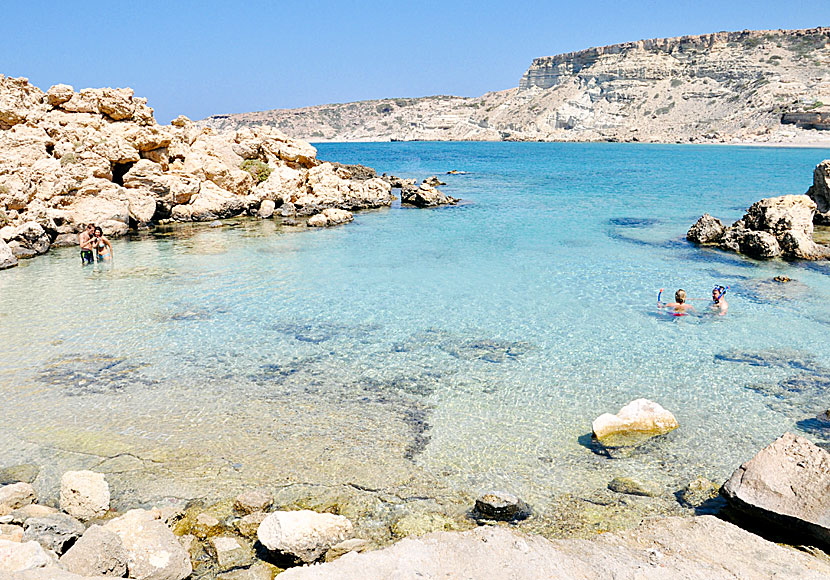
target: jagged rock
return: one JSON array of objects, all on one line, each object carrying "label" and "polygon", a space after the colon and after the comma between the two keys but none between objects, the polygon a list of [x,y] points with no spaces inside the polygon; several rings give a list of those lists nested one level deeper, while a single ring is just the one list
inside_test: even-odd
[{"label": "jagged rock", "polygon": [[135,509],[105,524],[104,528],[117,534],[120,538],[128,554],[128,572],[130,577],[145,580],[181,580],[187,577],[192,571],[189,555],[168,527],[158,519],[160,512]]},{"label": "jagged rock", "polygon": [[241,211],[244,206],[242,199],[230,192],[221,188],[210,181],[204,181],[201,185],[199,192],[188,205],[189,211],[189,218],[193,221],[211,221],[231,217]]},{"label": "jagged rock", "polygon": [[109,509],[110,497],[109,486],[102,474],[86,470],[81,471],[68,471],[61,477],[60,500],[61,509],[73,516],[83,520],[87,520],[104,515]]},{"label": "jagged rock", "polygon": [[352,524],[348,519],[342,516],[305,510],[299,511],[279,511],[269,514],[260,525],[257,532],[258,539],[268,549],[291,557],[301,562],[308,563],[316,561],[330,548],[336,544],[350,538],[353,532]]},{"label": "jagged rock", "polygon": [[238,512],[244,515],[256,512],[261,512],[269,508],[273,502],[273,496],[264,490],[250,490],[240,494],[235,498],[234,507]]},{"label": "jagged rock", "polygon": [[98,103],[100,112],[117,121],[131,118],[135,112],[136,104],[133,100],[133,89],[117,89],[105,88],[99,89],[98,98]]},{"label": "jagged rock", "polygon": [[375,169],[358,164],[352,165],[346,165],[338,163],[331,163],[336,168],[340,168],[345,169],[348,173],[348,178],[359,181],[364,181],[378,177]]},{"label": "jagged rock", "polygon": [[401,203],[413,205],[420,207],[432,207],[442,205],[455,205],[458,200],[444,194],[433,187],[424,183],[418,187],[406,185],[401,189]]},{"label": "jagged rock", "polygon": [[818,164],[814,171],[814,179],[813,184],[806,193],[816,204],[816,212],[813,219],[815,223],[824,224],[830,224],[830,160],[825,160]]},{"label": "jagged rock", "polygon": [[48,566],[54,562],[53,557],[48,554],[38,542],[34,541],[28,541],[23,543],[6,540],[0,540],[0,572],[19,572],[40,567]]},{"label": "jagged rock", "polygon": [[0,239],[0,270],[7,269],[18,265],[18,260],[6,242],[2,239]]},{"label": "jagged rock", "polygon": [[343,224],[354,220],[354,218],[352,213],[348,211],[334,208],[329,208],[324,210],[320,213],[312,216],[306,224],[310,227],[326,227]]},{"label": "jagged rock", "polygon": [[526,517],[529,512],[527,504],[517,496],[503,491],[494,491],[483,494],[476,499],[475,504],[475,511],[480,518],[504,521],[510,521]]},{"label": "jagged rock", "polygon": [[717,243],[724,234],[725,228],[722,222],[718,219],[713,217],[706,212],[689,230],[686,237],[691,242],[701,244]]},{"label": "jagged rock", "polygon": [[805,195],[787,195],[778,197],[763,199],[753,204],[742,218],[726,229],[720,241],[720,247],[758,258],[769,258],[779,256],[798,259],[815,259],[830,258],[830,247],[815,243],[813,239],[813,218],[816,208],[815,202]]},{"label": "jagged rock", "polygon": [[647,481],[643,482],[632,478],[622,477],[615,477],[608,485],[608,489],[617,493],[632,495],[651,497],[655,497],[661,495],[663,491],[660,486],[652,482]]},{"label": "jagged rock", "polygon": [[665,434],[677,428],[678,424],[673,414],[654,402],[642,398],[633,401],[625,406],[615,415],[605,413],[593,421],[592,426],[594,438],[605,447],[634,447],[653,437]]},{"label": "jagged rock", "polygon": [[31,484],[23,482],[19,482],[0,487],[0,506],[7,508],[9,510],[14,510],[33,503],[37,500],[37,495]]},{"label": "jagged rock", "polygon": [[446,182],[441,181],[437,176],[432,176],[425,179],[422,183],[429,186],[433,187],[437,187],[442,185],[446,185]]},{"label": "jagged rock", "polygon": [[113,532],[105,529],[99,525],[92,525],[60,559],[60,564],[71,572],[84,576],[102,575],[107,576],[123,577],[127,571],[128,554],[119,536]]},{"label": "jagged rock", "polygon": [[762,450],[753,458],[739,467],[724,485],[722,491],[732,507],[756,521],[762,521],[774,527],[778,534],[791,535],[794,541],[807,534],[825,545],[830,545],[830,521],[827,517],[830,509],[830,454],[804,438],[790,433],[784,435]]},{"label": "jagged rock", "polygon": [[47,252],[50,246],[51,241],[49,236],[41,225],[33,221],[29,221],[21,225],[15,232],[12,243],[17,242],[16,244],[10,244],[11,251],[18,257],[30,257],[32,252],[35,254],[42,254]]},{"label": "jagged rock", "polygon": [[212,551],[221,571],[226,571],[234,568],[243,567],[251,564],[253,557],[251,550],[240,543],[237,538],[229,536],[214,536],[209,541]]},{"label": "jagged rock", "polygon": [[240,535],[247,538],[251,538],[255,537],[259,526],[267,515],[265,512],[260,511],[248,514],[239,519],[234,522],[234,526]]},{"label": "jagged rock", "polygon": [[74,94],[74,90],[72,86],[64,84],[58,84],[52,86],[46,93],[46,97],[49,104],[54,107],[58,106],[70,100]]},{"label": "jagged rock", "polygon": [[84,533],[85,529],[82,523],[69,515],[61,513],[57,513],[45,516],[28,518],[24,523],[24,541],[35,540],[47,549],[54,551],[58,555],[62,554],[71,547],[80,536]]},{"label": "jagged rock", "polygon": [[330,163],[323,163],[310,169],[307,176],[308,194],[290,200],[296,207],[301,208],[308,205],[324,208],[334,207],[356,209],[370,207],[379,207],[391,205],[394,198],[391,193],[391,188],[387,182],[379,178],[374,178],[363,181],[350,180],[350,172],[342,168],[336,168]]},{"label": "jagged rock", "polygon": [[440,532],[401,541],[385,549],[361,553],[349,553],[330,563],[289,569],[280,575],[281,580],[371,580],[431,578],[474,578],[478,580],[539,580],[589,580],[617,578],[636,578],[640,580],[753,580],[778,577],[807,580],[818,580],[830,574],[830,564],[807,554],[777,545],[712,516],[649,520],[631,531],[599,534],[590,539],[549,540],[539,536],[529,536],[501,526],[485,526],[466,532]]}]

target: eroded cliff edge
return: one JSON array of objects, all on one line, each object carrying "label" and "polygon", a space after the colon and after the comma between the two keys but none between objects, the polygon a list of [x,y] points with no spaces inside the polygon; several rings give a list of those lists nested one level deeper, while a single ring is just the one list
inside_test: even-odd
[{"label": "eroded cliff edge", "polygon": [[446,96],[387,99],[210,117],[199,123],[221,130],[235,130],[243,126],[275,126],[293,137],[316,141],[479,140],[815,143],[830,144],[830,27],[799,30],[746,31],[636,41],[535,59],[522,77],[518,87],[473,98]]}]

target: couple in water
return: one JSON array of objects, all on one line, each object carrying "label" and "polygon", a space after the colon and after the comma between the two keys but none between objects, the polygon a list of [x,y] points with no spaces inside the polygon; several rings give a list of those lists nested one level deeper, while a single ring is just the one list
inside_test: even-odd
[{"label": "couple in water", "polygon": [[102,229],[92,224],[87,224],[86,228],[79,236],[80,253],[81,257],[82,265],[90,264],[96,261],[107,261],[112,259],[113,254],[112,247],[108,239],[104,237]]},{"label": "couple in water", "polygon": [[[662,292],[662,288],[658,296],[658,308],[664,308],[671,309],[670,312],[675,316],[683,316],[696,311],[691,304],[688,304],[685,290],[679,289],[675,294],[675,302],[665,303],[660,300]],[[728,308],[728,304],[725,299],[727,287],[716,285],[712,291],[712,301],[711,308],[715,314],[723,316],[727,313]]]}]

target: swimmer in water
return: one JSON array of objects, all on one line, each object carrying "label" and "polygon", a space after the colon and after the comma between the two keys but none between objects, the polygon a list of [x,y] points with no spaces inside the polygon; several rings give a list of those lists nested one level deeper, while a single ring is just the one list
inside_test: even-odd
[{"label": "swimmer in water", "polygon": [[658,294],[658,308],[669,308],[673,310],[672,314],[675,316],[683,316],[696,311],[691,305],[686,302],[686,292],[682,289],[678,289],[675,294],[675,302],[665,303],[660,302]]},{"label": "swimmer in water", "polygon": [[712,289],[712,297],[713,303],[711,307],[716,313],[718,315],[722,316],[726,314],[728,309],[728,304],[725,299],[725,295],[728,287],[717,285]]}]

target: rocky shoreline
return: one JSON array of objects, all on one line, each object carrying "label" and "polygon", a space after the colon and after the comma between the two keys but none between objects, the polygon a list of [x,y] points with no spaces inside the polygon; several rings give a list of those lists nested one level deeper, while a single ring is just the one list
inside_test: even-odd
[{"label": "rocky shoreline", "polygon": [[[358,518],[278,503],[269,489],[251,489],[209,506],[198,500],[121,510],[112,509],[109,485],[104,475],[90,470],[64,472],[58,492],[45,490],[46,499],[39,502],[38,466],[18,465],[0,470],[0,577],[12,580],[76,580],[121,577],[154,580],[217,578],[224,580],[269,580],[274,577],[363,579],[441,577],[509,578],[608,578],[637,572],[641,578],[774,578],[821,578],[830,573],[830,559],[822,551],[830,548],[830,528],[824,516],[830,507],[830,454],[802,437],[786,433],[738,468],[722,487],[701,478],[677,493],[678,501],[696,507],[697,516],[644,518],[631,529],[580,539],[551,540],[527,533],[521,523],[534,519],[534,508],[508,492],[493,491],[480,495],[468,513],[466,531],[451,531],[438,515],[418,526],[397,523],[400,541],[391,545],[370,538]],[[615,415],[605,414],[594,422],[594,436],[598,446],[636,447],[677,427],[673,415],[655,403],[638,399]],[[608,484],[615,493],[634,496],[651,494],[647,484],[618,478]]]},{"label": "rocky shoreline", "polygon": [[[390,206],[395,199],[390,178],[382,179],[370,168],[327,163],[317,159],[315,147],[270,128],[243,128],[231,135],[216,135],[211,129],[198,127],[182,115],[168,125],[157,125],[146,99],[134,97],[132,89],[84,89],[77,93],[68,85],[55,85],[45,93],[22,78],[0,77],[0,269],[13,267],[17,261],[46,253],[50,248],[77,245],[77,235],[89,222],[101,226],[106,236],[115,237],[169,222],[206,222],[242,215],[265,219],[281,219],[293,226],[299,218],[312,227],[324,227],[352,221],[352,211]],[[402,193],[402,203],[425,207],[455,202],[425,183],[411,192],[412,181]]]}]

